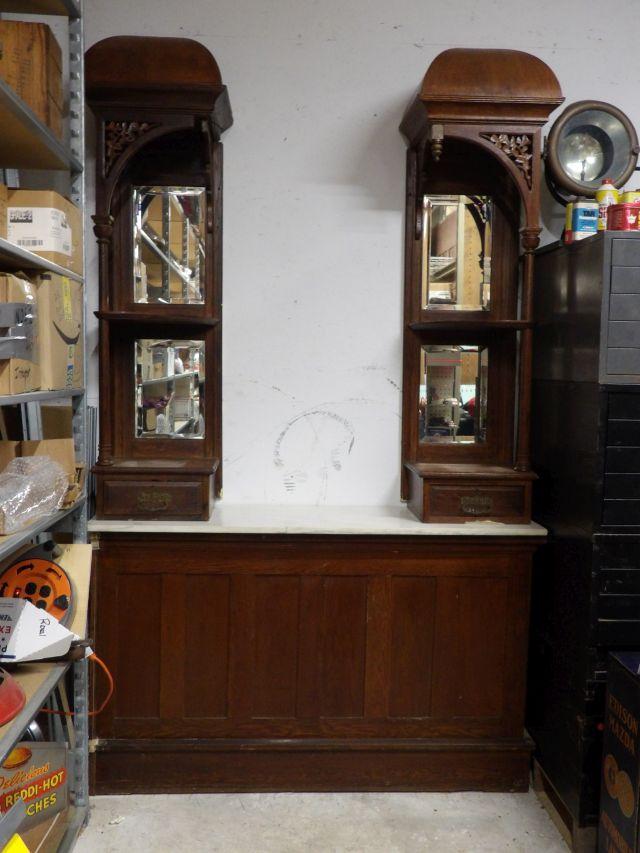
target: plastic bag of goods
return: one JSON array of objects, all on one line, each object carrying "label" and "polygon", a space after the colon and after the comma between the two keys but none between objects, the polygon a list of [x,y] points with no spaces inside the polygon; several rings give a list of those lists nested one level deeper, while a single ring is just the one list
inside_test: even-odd
[{"label": "plastic bag of goods", "polygon": [[0,475],[0,534],[10,534],[22,528],[40,517],[56,511],[62,504],[68,485],[68,476],[60,465],[48,456],[36,455],[12,459]]}]

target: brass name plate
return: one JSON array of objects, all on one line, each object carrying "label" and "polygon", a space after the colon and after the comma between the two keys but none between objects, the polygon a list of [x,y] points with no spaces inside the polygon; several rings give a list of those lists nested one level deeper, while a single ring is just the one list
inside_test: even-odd
[{"label": "brass name plate", "polygon": [[477,494],[476,495],[464,496],[460,497],[460,508],[463,513],[476,516],[490,514],[493,509],[493,499],[487,495]]},{"label": "brass name plate", "polygon": [[155,491],[143,491],[138,494],[137,499],[137,508],[146,511],[154,512],[168,509],[171,504],[171,496],[169,492]]}]

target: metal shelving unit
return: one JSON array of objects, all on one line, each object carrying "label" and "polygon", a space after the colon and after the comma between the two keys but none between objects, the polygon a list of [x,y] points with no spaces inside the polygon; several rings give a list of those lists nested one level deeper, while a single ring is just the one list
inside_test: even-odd
[{"label": "metal shelving unit", "polygon": [[0,115],[2,115],[3,131],[0,135],[0,158],[3,168],[63,170],[82,172],[82,164],[53,134],[49,128],[42,124],[31,110],[4,81],[0,79]]},{"label": "metal shelving unit", "polygon": [[59,274],[77,281],[83,281],[83,277],[74,272],[37,255],[10,242],[4,238],[0,238],[0,265],[4,271],[20,271],[26,269],[31,269]]},{"label": "metal shelving unit", "polygon": [[37,536],[59,526],[66,519],[73,521],[73,515],[83,512],[85,500],[84,496],[70,507],[61,510],[50,516],[43,517],[17,532],[6,536],[0,536],[0,561],[4,560],[24,545],[29,543]]},{"label": "metal shelving unit", "polygon": [[48,402],[54,400],[83,396],[85,392],[84,388],[77,389],[37,391],[22,393],[14,395],[0,395],[0,406],[15,405],[25,405],[31,403],[37,403]]},{"label": "metal shelving unit", "polygon": [[[68,18],[69,79],[69,146],[58,140],[4,81],[0,80],[0,168],[61,171],[69,174],[72,201],[83,211],[85,198],[84,175],[84,101],[83,32],[80,0],[0,0],[0,12],[19,16],[54,15]],[[57,718],[53,729],[57,739],[65,739],[70,743],[68,770],[72,803],[64,820],[64,832],[55,849],[64,851],[71,850],[88,816],[88,685],[87,662],[83,660],[75,663],[27,664],[20,669],[19,676],[25,683],[28,704],[16,718],[0,729],[0,759],[4,758],[45,703],[55,705],[58,687],[69,678],[75,715],[71,718]],[[87,463],[86,432],[87,414],[84,388],[0,396],[0,406],[20,406],[24,438],[41,438],[40,404],[69,398],[73,409],[72,427],[76,459]],[[41,519],[13,535],[0,537],[0,561],[10,559],[11,555],[28,544],[37,542],[41,534],[59,531],[72,532],[74,542],[87,542],[87,501],[83,497],[72,506]],[[83,282],[83,277],[0,238],[0,271],[49,271]]]}]

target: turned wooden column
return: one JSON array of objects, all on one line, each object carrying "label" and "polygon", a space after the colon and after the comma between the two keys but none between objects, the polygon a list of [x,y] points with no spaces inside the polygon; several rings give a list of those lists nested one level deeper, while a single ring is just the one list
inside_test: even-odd
[{"label": "turned wooden column", "polygon": [[[531,407],[531,389],[533,346],[533,329],[529,327],[522,329],[520,336],[520,351],[517,439],[515,469],[519,471],[528,471],[530,467],[530,429]],[[538,246],[541,227],[526,227],[521,230],[523,253],[523,270],[521,315],[523,320],[532,323],[533,319],[533,268],[534,258],[533,253]]]},{"label": "turned wooden column", "polygon": [[[107,215],[93,215],[94,227],[94,233],[97,239],[100,291],[99,303],[101,313],[110,310],[110,290],[105,283],[109,281],[110,269],[110,255],[113,231],[113,216]],[[103,466],[112,464],[113,447],[112,442],[111,411],[112,402],[111,381],[105,381],[101,372],[99,386],[99,451],[97,465]],[[105,320],[99,319],[99,358],[101,363],[108,364],[110,355],[109,324]]]}]

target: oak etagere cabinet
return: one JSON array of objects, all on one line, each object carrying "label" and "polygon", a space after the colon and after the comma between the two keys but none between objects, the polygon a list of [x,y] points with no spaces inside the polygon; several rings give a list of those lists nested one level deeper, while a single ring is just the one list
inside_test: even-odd
[{"label": "oak etagere cabinet", "polygon": [[427,71],[418,94],[404,116],[400,129],[408,142],[406,204],[402,495],[422,521],[455,522],[476,518],[524,524],[531,518],[531,486],[530,451],[533,251],[539,242],[540,131],[549,114],[563,99],[554,73],[539,59],[519,51],[454,49],[439,54]]},{"label": "oak etagere cabinet", "polygon": [[221,493],[222,422],[221,417],[222,214],[222,132],[232,124],[228,95],[215,59],[201,44],[187,39],[139,37],[112,37],[95,44],[87,53],[87,96],[98,123],[95,232],[99,248],[100,288],[100,446],[96,472],[98,517],[208,519],[214,495]]}]

